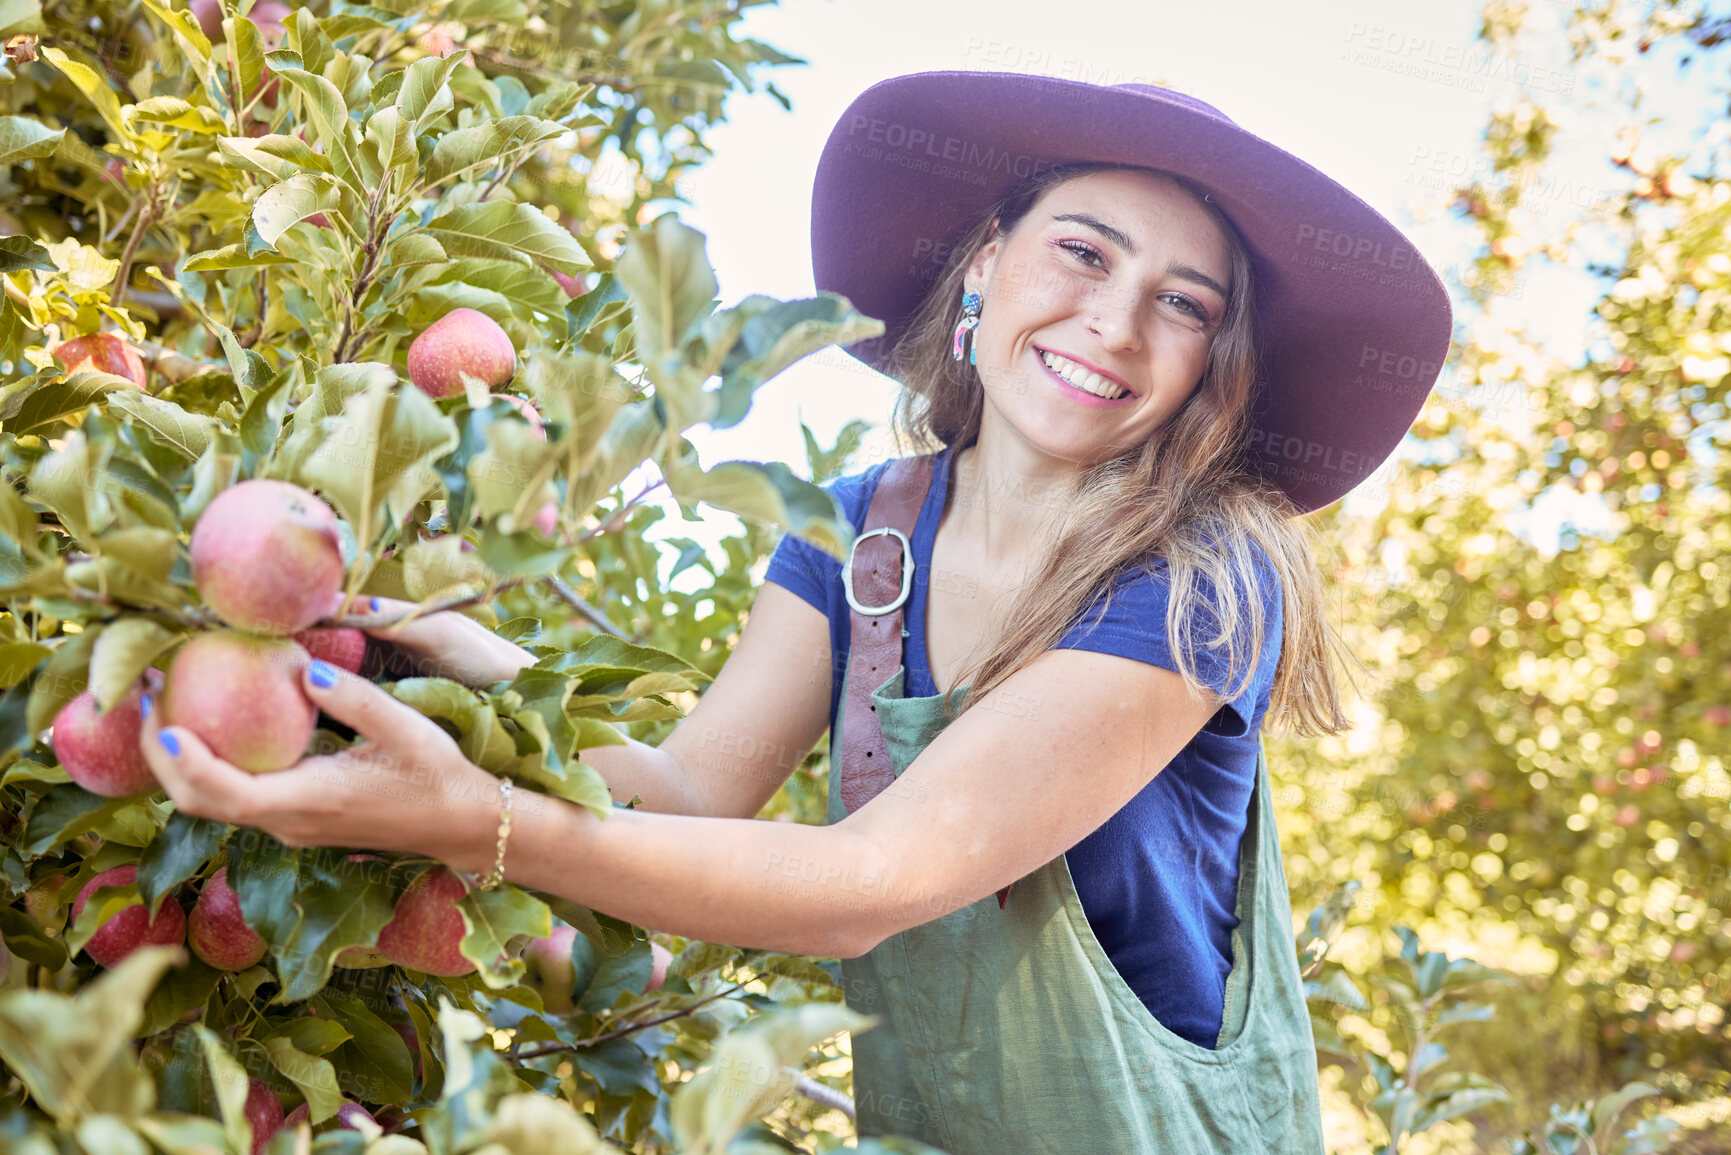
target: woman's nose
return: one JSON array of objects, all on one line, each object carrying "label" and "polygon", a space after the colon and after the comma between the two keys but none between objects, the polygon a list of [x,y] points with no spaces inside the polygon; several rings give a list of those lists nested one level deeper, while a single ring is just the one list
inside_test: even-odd
[{"label": "woman's nose", "polygon": [[1124,302],[1105,298],[1097,298],[1090,302],[1092,312],[1089,327],[1090,331],[1099,337],[1104,348],[1118,351],[1133,351],[1138,347],[1137,310]]}]

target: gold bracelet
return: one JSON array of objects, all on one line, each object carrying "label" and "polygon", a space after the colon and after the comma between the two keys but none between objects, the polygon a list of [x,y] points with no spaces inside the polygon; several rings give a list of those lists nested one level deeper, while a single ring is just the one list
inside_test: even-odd
[{"label": "gold bracelet", "polygon": [[511,808],[514,784],[511,779],[501,779],[501,789],[502,801],[497,842],[496,860],[492,871],[478,883],[478,890],[487,891],[496,888],[503,879],[506,845],[511,826],[512,812]]}]

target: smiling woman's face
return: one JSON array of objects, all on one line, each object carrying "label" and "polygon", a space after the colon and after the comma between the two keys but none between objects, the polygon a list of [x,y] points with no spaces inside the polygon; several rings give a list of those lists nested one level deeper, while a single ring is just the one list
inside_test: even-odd
[{"label": "smiling woman's face", "polygon": [[983,296],[981,319],[973,338],[985,399],[981,436],[1009,434],[1045,455],[1087,466],[1122,455],[1147,439],[1178,409],[1200,380],[1226,307],[1230,276],[1229,245],[1212,216],[1175,182],[1150,173],[1113,170],[1084,174],[1048,190],[1007,237],[996,237],[984,244],[968,267],[964,284]]}]

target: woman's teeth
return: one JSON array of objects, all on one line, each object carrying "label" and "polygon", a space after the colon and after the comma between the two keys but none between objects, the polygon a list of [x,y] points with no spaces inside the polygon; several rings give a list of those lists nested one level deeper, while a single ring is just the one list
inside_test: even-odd
[{"label": "woman's teeth", "polygon": [[1102,376],[1067,359],[1051,353],[1042,351],[1040,355],[1044,363],[1056,374],[1068,384],[1106,399],[1115,399],[1125,395],[1126,391]]}]

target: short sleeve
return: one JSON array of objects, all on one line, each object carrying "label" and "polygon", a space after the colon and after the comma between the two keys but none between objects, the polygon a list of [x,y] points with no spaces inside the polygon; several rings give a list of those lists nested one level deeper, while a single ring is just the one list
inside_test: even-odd
[{"label": "short sleeve", "polygon": [[[1118,576],[1112,584],[1110,599],[1100,595],[1055,646],[1116,655],[1180,672],[1167,624],[1171,585],[1165,562],[1155,560]],[[1205,728],[1207,732],[1235,738],[1254,730],[1267,706],[1282,640],[1282,598],[1278,578],[1264,550],[1251,542],[1248,568],[1250,581],[1238,584],[1238,620],[1244,629],[1252,619],[1254,598],[1260,603],[1264,617],[1264,638],[1255,669],[1240,692],[1228,700]],[[1200,681],[1223,697],[1240,683],[1242,676],[1232,677],[1225,646],[1204,645],[1220,632],[1220,598],[1212,581],[1200,580],[1200,595],[1188,629],[1191,663]]]},{"label": "short sleeve", "polygon": [[[833,590],[839,588],[842,561],[792,534],[784,534],[771,555],[764,579],[787,588],[827,615],[831,610]],[[840,478],[821,486],[835,498],[857,533],[863,523],[867,498],[872,488],[870,483],[882,467],[878,466],[861,474]]]}]

